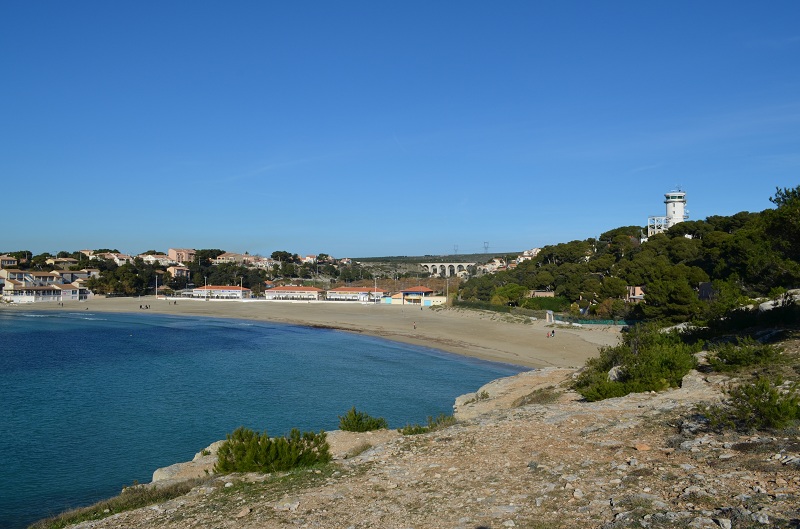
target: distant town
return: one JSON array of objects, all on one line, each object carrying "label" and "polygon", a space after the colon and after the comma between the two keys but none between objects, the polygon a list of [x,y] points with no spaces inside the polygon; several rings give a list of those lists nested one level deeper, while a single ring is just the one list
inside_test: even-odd
[{"label": "distant town", "polygon": [[[446,303],[447,293],[421,284],[391,289],[386,286],[401,279],[404,286],[412,279],[427,282],[438,288],[441,280],[463,280],[476,275],[489,274],[513,268],[538,254],[539,248],[527,250],[516,256],[489,257],[483,262],[452,259],[412,262],[390,258],[385,262],[362,263],[348,258],[336,259],[326,254],[301,256],[287,252],[275,252],[269,257],[216,250],[199,250],[188,248],[171,248],[165,253],[150,251],[134,256],[114,251],[81,250],[73,253],[61,252],[56,256],[47,253],[33,256],[30,252],[10,252],[0,256],[0,295],[3,301],[13,303],[61,303],[71,301],[86,301],[98,294],[110,296],[153,295],[212,300],[247,300],[252,299],[310,301],[349,301],[394,304],[419,304],[427,306]],[[149,271],[150,281],[140,286],[121,284],[119,289],[110,288],[102,279],[105,273],[123,270]],[[222,275],[228,275],[228,282],[214,282]]]}]

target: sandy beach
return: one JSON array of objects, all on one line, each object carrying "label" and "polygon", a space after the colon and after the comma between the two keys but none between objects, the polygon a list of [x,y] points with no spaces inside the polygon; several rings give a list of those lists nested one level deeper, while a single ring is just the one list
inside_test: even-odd
[{"label": "sandy beach", "polygon": [[[53,303],[5,307],[9,310],[44,310],[136,313],[140,312],[258,320],[337,329],[433,348],[462,355],[534,368],[549,367],[581,367],[587,359],[596,355],[599,347],[618,344],[619,328],[614,326],[576,327],[549,325],[541,320],[523,323],[524,319],[482,311],[446,308],[437,308],[390,305],[379,305],[339,302],[211,301],[155,298],[151,296],[138,298],[96,298],[86,302],[66,302],[63,307]],[[555,330],[555,337],[546,337],[550,330]]]}]

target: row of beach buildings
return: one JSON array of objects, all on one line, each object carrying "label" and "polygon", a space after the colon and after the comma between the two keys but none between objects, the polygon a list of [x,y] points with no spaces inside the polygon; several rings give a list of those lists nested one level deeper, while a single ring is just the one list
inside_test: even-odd
[{"label": "row of beach buildings", "polygon": [[[344,286],[326,290],[311,286],[283,285],[267,289],[259,298],[271,301],[320,301],[343,302],[378,303],[382,304],[429,306],[446,304],[446,296],[436,295],[435,291],[425,286],[417,286],[401,290],[394,293],[375,287],[362,287]],[[250,289],[238,286],[210,286],[199,287],[183,293],[181,297],[190,297],[195,299],[216,300],[242,300],[255,299]]]},{"label": "row of beach buildings", "polygon": [[[268,287],[263,294],[256,299],[251,289],[240,286],[225,286],[207,285],[182,292],[179,297],[206,300],[251,300],[260,299],[274,301],[333,301],[430,306],[446,303],[446,296],[436,296],[433,290],[424,286],[416,286],[393,293],[377,288],[344,286],[326,290],[311,286],[301,286],[289,285]],[[74,271],[59,270],[50,272],[9,268],[2,268],[0,272],[0,297],[4,302],[23,303],[85,301],[92,298],[94,294],[84,285],[88,279],[99,275],[99,269],[85,269]]]}]

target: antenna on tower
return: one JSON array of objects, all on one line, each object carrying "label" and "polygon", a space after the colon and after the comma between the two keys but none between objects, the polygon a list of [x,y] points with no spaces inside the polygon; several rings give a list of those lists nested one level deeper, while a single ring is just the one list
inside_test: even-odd
[{"label": "antenna on tower", "polygon": [[486,240],[483,244],[484,246],[484,253],[488,253],[489,246],[489,242],[487,241]]},{"label": "antenna on tower", "polygon": [[458,253],[458,245],[456,245],[458,244],[454,245],[454,254],[457,255]]}]

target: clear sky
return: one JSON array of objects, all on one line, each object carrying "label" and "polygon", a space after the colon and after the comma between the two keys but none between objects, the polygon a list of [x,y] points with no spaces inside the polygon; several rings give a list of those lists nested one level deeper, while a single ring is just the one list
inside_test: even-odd
[{"label": "clear sky", "polygon": [[596,236],[617,226],[646,225],[648,215],[664,215],[663,194],[679,186],[686,192],[691,219],[767,209],[776,188],[800,185],[800,1],[549,2],[521,1],[286,2],[268,1],[69,2],[4,2],[0,8],[0,251],[31,249],[34,253],[111,247],[130,254],[179,246],[267,254],[276,250],[343,257],[465,253],[513,251]]}]

